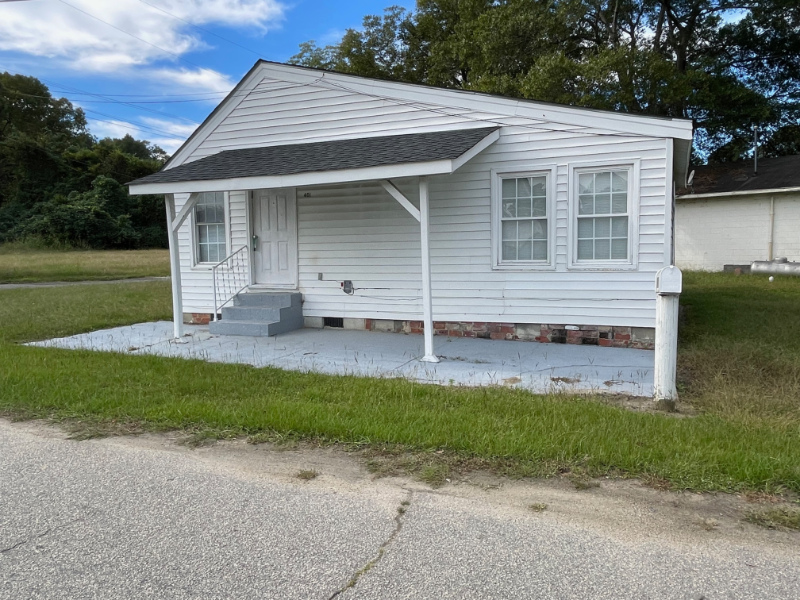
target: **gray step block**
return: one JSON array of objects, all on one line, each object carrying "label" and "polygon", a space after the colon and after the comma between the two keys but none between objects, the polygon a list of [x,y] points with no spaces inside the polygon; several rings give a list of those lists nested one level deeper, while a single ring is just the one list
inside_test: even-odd
[{"label": "gray step block", "polygon": [[238,294],[234,299],[234,306],[239,307],[281,308],[301,305],[301,294],[298,292],[271,292],[257,293],[252,292]]},{"label": "gray step block", "polygon": [[304,319],[301,311],[293,311],[290,313],[283,313],[280,321],[268,324],[268,336],[276,335],[303,328],[304,326]]},{"label": "gray step block", "polygon": [[222,308],[222,320],[226,320],[252,322],[273,322],[281,320],[281,310],[290,310],[279,308],[269,308],[245,306],[233,306]]},{"label": "gray step block", "polygon": [[232,321],[220,320],[218,321],[213,321],[209,323],[209,332],[216,335],[247,336],[269,336],[269,323],[265,323],[238,321]]},{"label": "gray step block", "polygon": [[233,305],[222,309],[222,320],[209,323],[209,332],[218,335],[258,336],[273,336],[304,327],[302,308],[302,295],[298,292],[253,292],[236,295]]}]

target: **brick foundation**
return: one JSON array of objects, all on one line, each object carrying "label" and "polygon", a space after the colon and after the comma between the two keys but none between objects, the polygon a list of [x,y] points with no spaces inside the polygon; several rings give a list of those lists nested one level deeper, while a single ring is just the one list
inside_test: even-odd
[{"label": "brick foundation", "polygon": [[211,320],[211,313],[183,313],[183,320],[185,324],[208,325]]},{"label": "brick foundation", "polygon": [[[583,326],[577,325],[475,322],[462,322],[434,321],[434,335],[442,336],[505,340],[532,341],[543,343],[553,343],[653,350],[655,337],[653,328],[624,327],[614,326]],[[345,319],[345,329],[365,329],[369,331],[391,332],[413,334],[424,334],[424,323],[420,321],[372,319]],[[207,325],[212,317],[209,313],[184,313],[184,322],[190,324]],[[322,318],[318,324],[309,325],[310,318],[306,318],[306,326],[322,327]]]},{"label": "brick foundation", "polygon": [[[555,343],[625,348],[632,348],[653,350],[654,344],[654,328],[647,328],[608,326],[583,326],[555,324],[537,324],[474,322],[457,322],[435,321],[433,325],[435,335],[442,336],[476,338],[502,340],[536,341],[542,343]],[[423,334],[425,324],[421,321],[400,321],[365,319],[365,328],[370,331],[399,332],[414,334]]]}]

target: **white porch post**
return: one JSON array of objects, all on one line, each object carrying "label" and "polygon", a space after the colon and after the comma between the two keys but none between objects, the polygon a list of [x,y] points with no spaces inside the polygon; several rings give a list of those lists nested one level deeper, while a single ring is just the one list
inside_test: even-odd
[{"label": "white porch post", "polygon": [[439,362],[438,356],[434,355],[431,277],[429,238],[429,188],[427,179],[422,177],[419,181],[420,215],[422,291],[425,353],[421,360],[425,362]]},{"label": "white porch post", "polygon": [[656,276],[656,316],[655,349],[654,390],[654,400],[674,405],[677,400],[676,380],[679,306],[679,300],[682,289],[682,274],[680,270],[672,265],[659,270]]},{"label": "white porch post", "polygon": [[174,225],[176,218],[175,203],[174,194],[165,194],[168,239],[169,245],[173,308],[173,332],[175,338],[183,338],[183,315],[182,292],[180,269],[180,254],[177,236],[177,231]]}]

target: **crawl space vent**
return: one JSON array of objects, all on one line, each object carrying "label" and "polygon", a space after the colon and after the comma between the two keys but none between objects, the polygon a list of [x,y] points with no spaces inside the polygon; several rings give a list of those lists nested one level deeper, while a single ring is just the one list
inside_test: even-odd
[{"label": "crawl space vent", "polygon": [[324,326],[334,328],[343,328],[343,318],[335,317],[324,317]]}]

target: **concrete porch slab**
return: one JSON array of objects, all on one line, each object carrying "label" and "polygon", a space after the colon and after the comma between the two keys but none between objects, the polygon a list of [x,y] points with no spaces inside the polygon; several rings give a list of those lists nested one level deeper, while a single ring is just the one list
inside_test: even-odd
[{"label": "concrete porch slab", "polygon": [[512,341],[434,337],[435,351],[442,360],[439,364],[423,363],[418,360],[423,354],[423,337],[419,335],[333,329],[303,329],[272,337],[219,336],[210,334],[207,326],[187,325],[185,338],[172,340],[172,322],[156,322],[132,325],[32,343],[32,346],[117,352],[203,360],[213,362],[249,364],[257,367],[270,366],[290,370],[377,377],[401,377],[420,382],[470,386],[501,385],[524,388],[537,393],[555,392],[616,393],[638,396],[652,396],[654,355],[653,351]]}]

